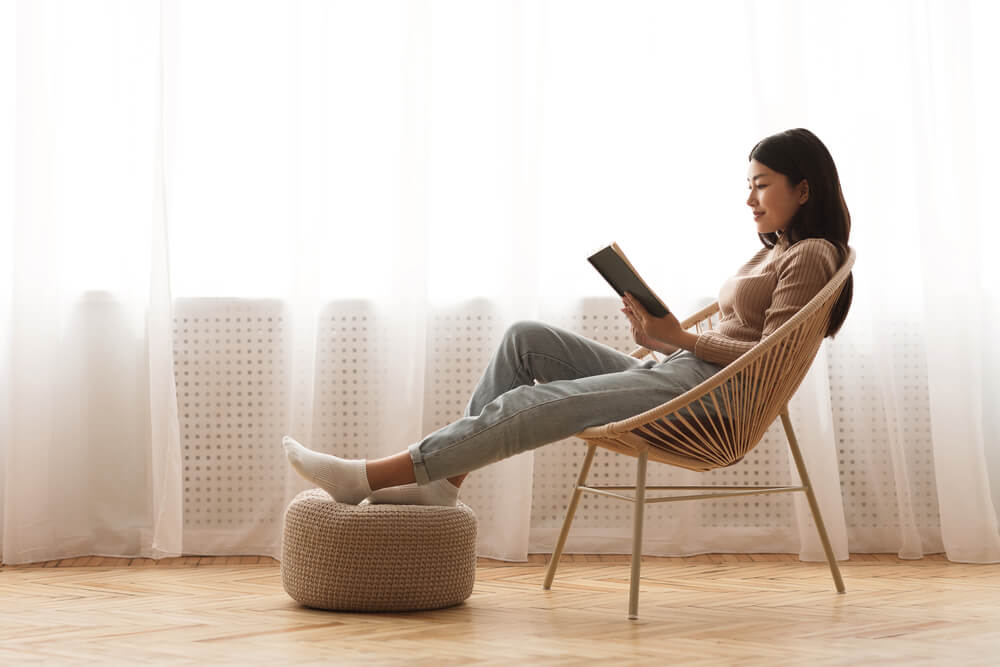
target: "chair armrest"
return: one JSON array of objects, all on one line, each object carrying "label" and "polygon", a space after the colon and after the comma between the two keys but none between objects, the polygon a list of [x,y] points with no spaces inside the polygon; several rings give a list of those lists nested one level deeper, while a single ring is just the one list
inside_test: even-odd
[{"label": "chair armrest", "polygon": [[708,319],[719,311],[719,305],[717,301],[704,307],[684,320],[680,324],[681,328],[685,330],[697,325]]}]

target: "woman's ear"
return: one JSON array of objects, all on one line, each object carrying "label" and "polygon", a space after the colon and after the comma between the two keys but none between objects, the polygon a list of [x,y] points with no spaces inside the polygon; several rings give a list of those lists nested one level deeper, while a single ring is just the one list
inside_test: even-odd
[{"label": "woman's ear", "polygon": [[809,187],[807,179],[803,179],[797,187],[798,195],[798,203],[801,205],[805,204],[808,200],[809,196]]}]

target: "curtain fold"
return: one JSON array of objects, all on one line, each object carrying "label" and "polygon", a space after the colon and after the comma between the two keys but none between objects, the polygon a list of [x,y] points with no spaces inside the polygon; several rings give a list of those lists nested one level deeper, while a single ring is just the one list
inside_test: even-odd
[{"label": "curtain fold", "polygon": [[[585,256],[615,240],[673,310],[686,315],[716,297],[719,285],[761,246],[744,200],[746,157],[756,140],[782,129],[807,126],[825,141],[837,163],[853,222],[851,244],[858,250],[853,307],[839,336],[824,343],[789,409],[838,559],[859,551],[895,551],[907,559],[942,551],[958,562],[1000,562],[995,503],[1000,496],[1000,424],[990,407],[996,395],[997,269],[990,252],[999,240],[988,195],[997,176],[1000,52],[991,35],[1000,18],[990,2],[836,3],[748,2],[717,7],[677,2],[523,2],[432,0],[385,2],[37,2],[0,0],[0,281],[0,543],[5,564],[92,554],[130,556],[257,553],[280,557],[281,519],[289,500],[309,485],[286,464],[280,442],[285,433],[316,449],[351,458],[392,454],[461,416],[472,388],[507,326],[520,319],[542,319],[629,352],[628,326]],[[513,560],[552,549],[584,446],[570,438],[470,474],[460,497],[478,513],[481,555]],[[647,553],[676,555],[713,551],[796,551],[804,561],[824,559],[804,498],[769,496],[745,502],[664,503],[647,512]],[[779,420],[742,465],[704,475],[653,465],[649,483],[786,483],[797,478]],[[591,498],[583,502],[566,551],[628,552],[631,513]],[[630,460],[601,452],[593,468],[601,483],[634,483]]]},{"label": "curtain fold", "polygon": [[170,285],[170,266],[168,237],[167,178],[169,171],[165,148],[173,144],[173,135],[165,121],[172,117],[168,101],[173,99],[174,88],[169,73],[176,59],[176,4],[171,0],[163,0],[159,5],[155,28],[159,46],[154,58],[156,64],[153,125],[152,202],[151,231],[149,249],[149,284],[145,334],[149,379],[148,395],[150,434],[150,474],[147,488],[151,491],[150,548],[154,557],[180,556],[183,552],[183,495],[184,491],[176,380],[173,359],[173,302]]},{"label": "curtain fold", "polygon": [[8,428],[11,420],[11,354],[12,344],[8,322],[12,319],[13,240],[16,147],[15,126],[16,36],[17,26],[14,0],[1,0],[0,5],[0,154],[3,158],[0,162],[0,256],[0,548],[5,534],[6,461]]},{"label": "curtain fold", "polygon": [[[983,289],[954,289],[954,285],[982,286],[979,261],[965,261],[949,266],[950,281],[937,280],[929,269],[943,256],[960,257],[983,242],[975,196],[977,188],[987,186],[970,167],[976,160],[977,140],[969,117],[973,104],[971,47],[972,17],[968,4],[927,3],[926,10],[914,12],[912,23],[916,67],[927,73],[914,87],[915,128],[922,139],[917,141],[918,162],[927,166],[928,177],[941,186],[941,194],[920,207],[916,220],[920,226],[921,290],[923,296],[922,327],[926,337],[930,414],[943,543],[949,559],[964,562],[1000,561],[1000,537],[997,533],[997,516],[991,501],[984,454],[982,387],[982,363],[986,359],[982,335]],[[950,229],[941,234],[940,225],[948,220]]]},{"label": "curtain fold", "polygon": [[17,563],[92,554],[157,557],[182,553],[180,446],[171,347],[171,304],[163,191],[160,79],[159,4],[118,2],[97,13],[91,5],[64,3],[17,3],[16,75],[3,90],[17,102],[11,123],[16,135],[13,225],[10,239],[10,308],[4,320],[4,387],[10,410],[1,435],[5,464],[2,548],[4,562]]},{"label": "curtain fold", "polygon": [[[789,405],[789,418],[815,494],[821,516],[836,559],[849,558],[848,534],[841,493],[841,482],[837,452],[837,436],[833,417],[828,366],[829,360],[827,347],[824,343],[819,349],[813,363]],[[801,560],[826,562],[826,558],[808,502],[804,494],[798,493],[795,497],[795,517],[800,538],[799,555]],[[789,473],[796,484],[802,483],[790,450],[788,456]]]}]

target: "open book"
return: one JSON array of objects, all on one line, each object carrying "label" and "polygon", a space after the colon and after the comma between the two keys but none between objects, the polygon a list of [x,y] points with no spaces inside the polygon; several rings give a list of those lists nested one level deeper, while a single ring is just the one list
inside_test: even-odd
[{"label": "open book", "polygon": [[587,258],[590,262],[620,296],[624,296],[625,292],[631,292],[643,306],[655,317],[663,317],[669,314],[669,310],[643,280],[615,242]]}]

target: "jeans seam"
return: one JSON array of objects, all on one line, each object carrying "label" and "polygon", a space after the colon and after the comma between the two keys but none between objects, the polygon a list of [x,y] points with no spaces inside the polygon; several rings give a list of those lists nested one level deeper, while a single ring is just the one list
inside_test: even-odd
[{"label": "jeans seam", "polygon": [[530,354],[538,357],[542,357],[558,362],[578,375],[583,376],[583,371],[571,364],[559,358],[543,352],[523,352],[518,355],[518,359],[523,365],[524,361],[524,358]]},{"label": "jeans seam", "polygon": [[[454,447],[459,445],[470,439],[488,431],[525,412],[557,402],[584,395],[599,395],[605,393],[620,393],[623,389],[610,389],[593,392],[587,392],[584,394],[575,394],[552,399],[548,401],[528,406],[489,426],[475,433],[468,435],[461,439],[444,447],[431,452],[421,452],[423,462],[430,456],[447,451]],[[649,391],[647,387],[626,388],[625,391]]]},{"label": "jeans seam", "polygon": [[[559,362],[581,376],[583,375],[582,371],[561,359],[548,354],[528,351],[523,353],[517,354],[518,361],[523,365],[523,358],[528,355],[535,355]],[[520,386],[516,372],[513,383],[498,395],[502,395],[519,386]],[[526,384],[525,386],[531,386]]]},{"label": "jeans seam", "polygon": [[[528,351],[519,354],[515,353],[519,363],[523,365],[523,358],[528,355],[535,355],[547,358],[558,362],[569,368],[579,375],[583,376],[582,372],[574,366],[557,357],[543,353]],[[523,385],[519,384],[518,374],[516,372],[513,383],[496,397],[493,400],[519,386],[532,386],[527,384]],[[473,416],[471,415],[463,415],[464,416]]]}]

